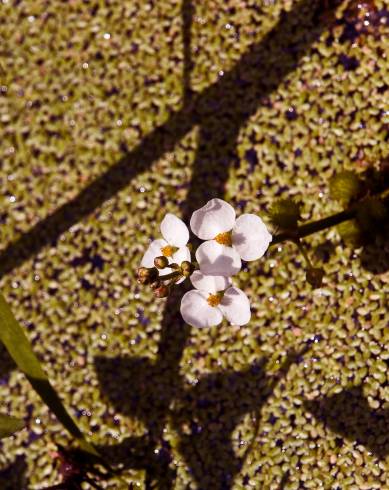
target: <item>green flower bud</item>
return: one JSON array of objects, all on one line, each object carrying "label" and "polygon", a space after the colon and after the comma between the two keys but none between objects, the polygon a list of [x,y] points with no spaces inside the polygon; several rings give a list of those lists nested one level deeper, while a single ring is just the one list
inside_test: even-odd
[{"label": "green flower bud", "polygon": [[137,271],[136,276],[137,274],[137,279],[138,283],[143,284],[149,284],[158,278],[158,271],[156,268],[152,268],[140,267]]},{"label": "green flower bud", "polygon": [[137,276],[138,278],[143,277],[148,277],[149,273],[149,269],[145,267],[139,267],[137,271]]},{"label": "green flower bud", "polygon": [[181,269],[183,276],[188,277],[193,273],[194,267],[192,263],[188,261],[185,261],[181,263]]},{"label": "green flower bud", "polygon": [[154,264],[156,268],[161,269],[168,267],[169,263],[169,261],[167,257],[163,256],[159,256],[154,259]]}]

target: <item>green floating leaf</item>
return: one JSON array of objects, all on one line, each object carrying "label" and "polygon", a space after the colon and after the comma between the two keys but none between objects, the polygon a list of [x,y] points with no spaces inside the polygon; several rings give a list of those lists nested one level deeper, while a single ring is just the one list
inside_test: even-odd
[{"label": "green floating leaf", "polygon": [[314,288],[318,288],[321,287],[323,278],[325,273],[323,269],[321,268],[314,268],[312,267],[307,270],[306,274],[306,278],[309,284],[313,286]]},{"label": "green floating leaf", "polygon": [[285,230],[292,230],[297,228],[298,222],[301,218],[300,210],[301,204],[296,202],[292,199],[288,198],[289,199],[280,199],[275,202],[272,206],[269,213],[271,222],[274,226],[278,227]]},{"label": "green floating leaf", "polygon": [[346,206],[353,200],[359,196],[362,189],[362,182],[355,172],[349,171],[342,171],[330,179],[329,185],[330,195],[333,199],[338,201]]},{"label": "green floating leaf", "polygon": [[99,455],[95,448],[88,442],[67,411],[43,370],[22,328],[15,318],[4,298],[0,293],[0,339],[19,368],[26,375],[34,389],[71,435],[77,439],[82,449],[98,457]]},{"label": "green floating leaf", "polygon": [[20,430],[25,426],[24,421],[15,417],[6,415],[0,414],[0,439],[11,436],[16,432]]}]

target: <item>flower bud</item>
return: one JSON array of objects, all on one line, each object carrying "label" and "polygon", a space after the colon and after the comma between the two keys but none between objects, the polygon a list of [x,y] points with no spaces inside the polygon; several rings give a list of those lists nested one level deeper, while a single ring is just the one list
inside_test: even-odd
[{"label": "flower bud", "polygon": [[164,298],[168,296],[170,292],[170,288],[169,287],[165,285],[162,285],[154,289],[154,295],[158,298]]},{"label": "flower bud", "polygon": [[137,276],[138,278],[143,277],[147,277],[149,274],[149,269],[145,267],[141,267],[137,269]]},{"label": "flower bud", "polygon": [[194,269],[194,267],[192,263],[188,261],[185,261],[181,263],[181,267],[182,273],[185,277],[189,277],[192,273]]},{"label": "flower bud", "polygon": [[137,279],[138,283],[143,284],[149,284],[158,278],[158,271],[156,268],[152,268],[140,267],[137,271]]},{"label": "flower bud", "polygon": [[167,257],[163,256],[159,256],[154,259],[154,264],[156,268],[161,269],[168,267],[169,263],[169,261]]}]

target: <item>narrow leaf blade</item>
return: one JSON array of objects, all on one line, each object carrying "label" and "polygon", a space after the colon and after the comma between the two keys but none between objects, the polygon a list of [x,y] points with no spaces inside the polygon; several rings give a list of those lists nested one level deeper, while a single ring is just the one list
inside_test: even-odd
[{"label": "narrow leaf blade", "polygon": [[86,439],[67,411],[43,370],[22,328],[15,318],[10,308],[0,293],[0,339],[19,368],[27,377],[35,390],[46,404],[72,436],[77,439],[82,449],[98,457],[99,455],[95,449]]},{"label": "narrow leaf blade", "polygon": [[24,421],[15,417],[7,415],[0,414],[0,439],[11,436],[16,432],[20,430],[25,426]]}]

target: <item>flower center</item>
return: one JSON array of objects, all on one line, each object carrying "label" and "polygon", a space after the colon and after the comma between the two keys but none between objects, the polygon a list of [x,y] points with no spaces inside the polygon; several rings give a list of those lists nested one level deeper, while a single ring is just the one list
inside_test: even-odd
[{"label": "flower center", "polygon": [[215,237],[215,241],[221,245],[232,246],[232,236],[230,231],[228,232],[220,233]]},{"label": "flower center", "polygon": [[173,247],[169,245],[162,247],[161,250],[162,255],[166,257],[171,257],[175,251],[175,247]]},{"label": "flower center", "polygon": [[221,301],[222,297],[222,295],[220,294],[209,294],[208,298],[207,299],[208,304],[212,307],[215,307],[219,305]]}]

